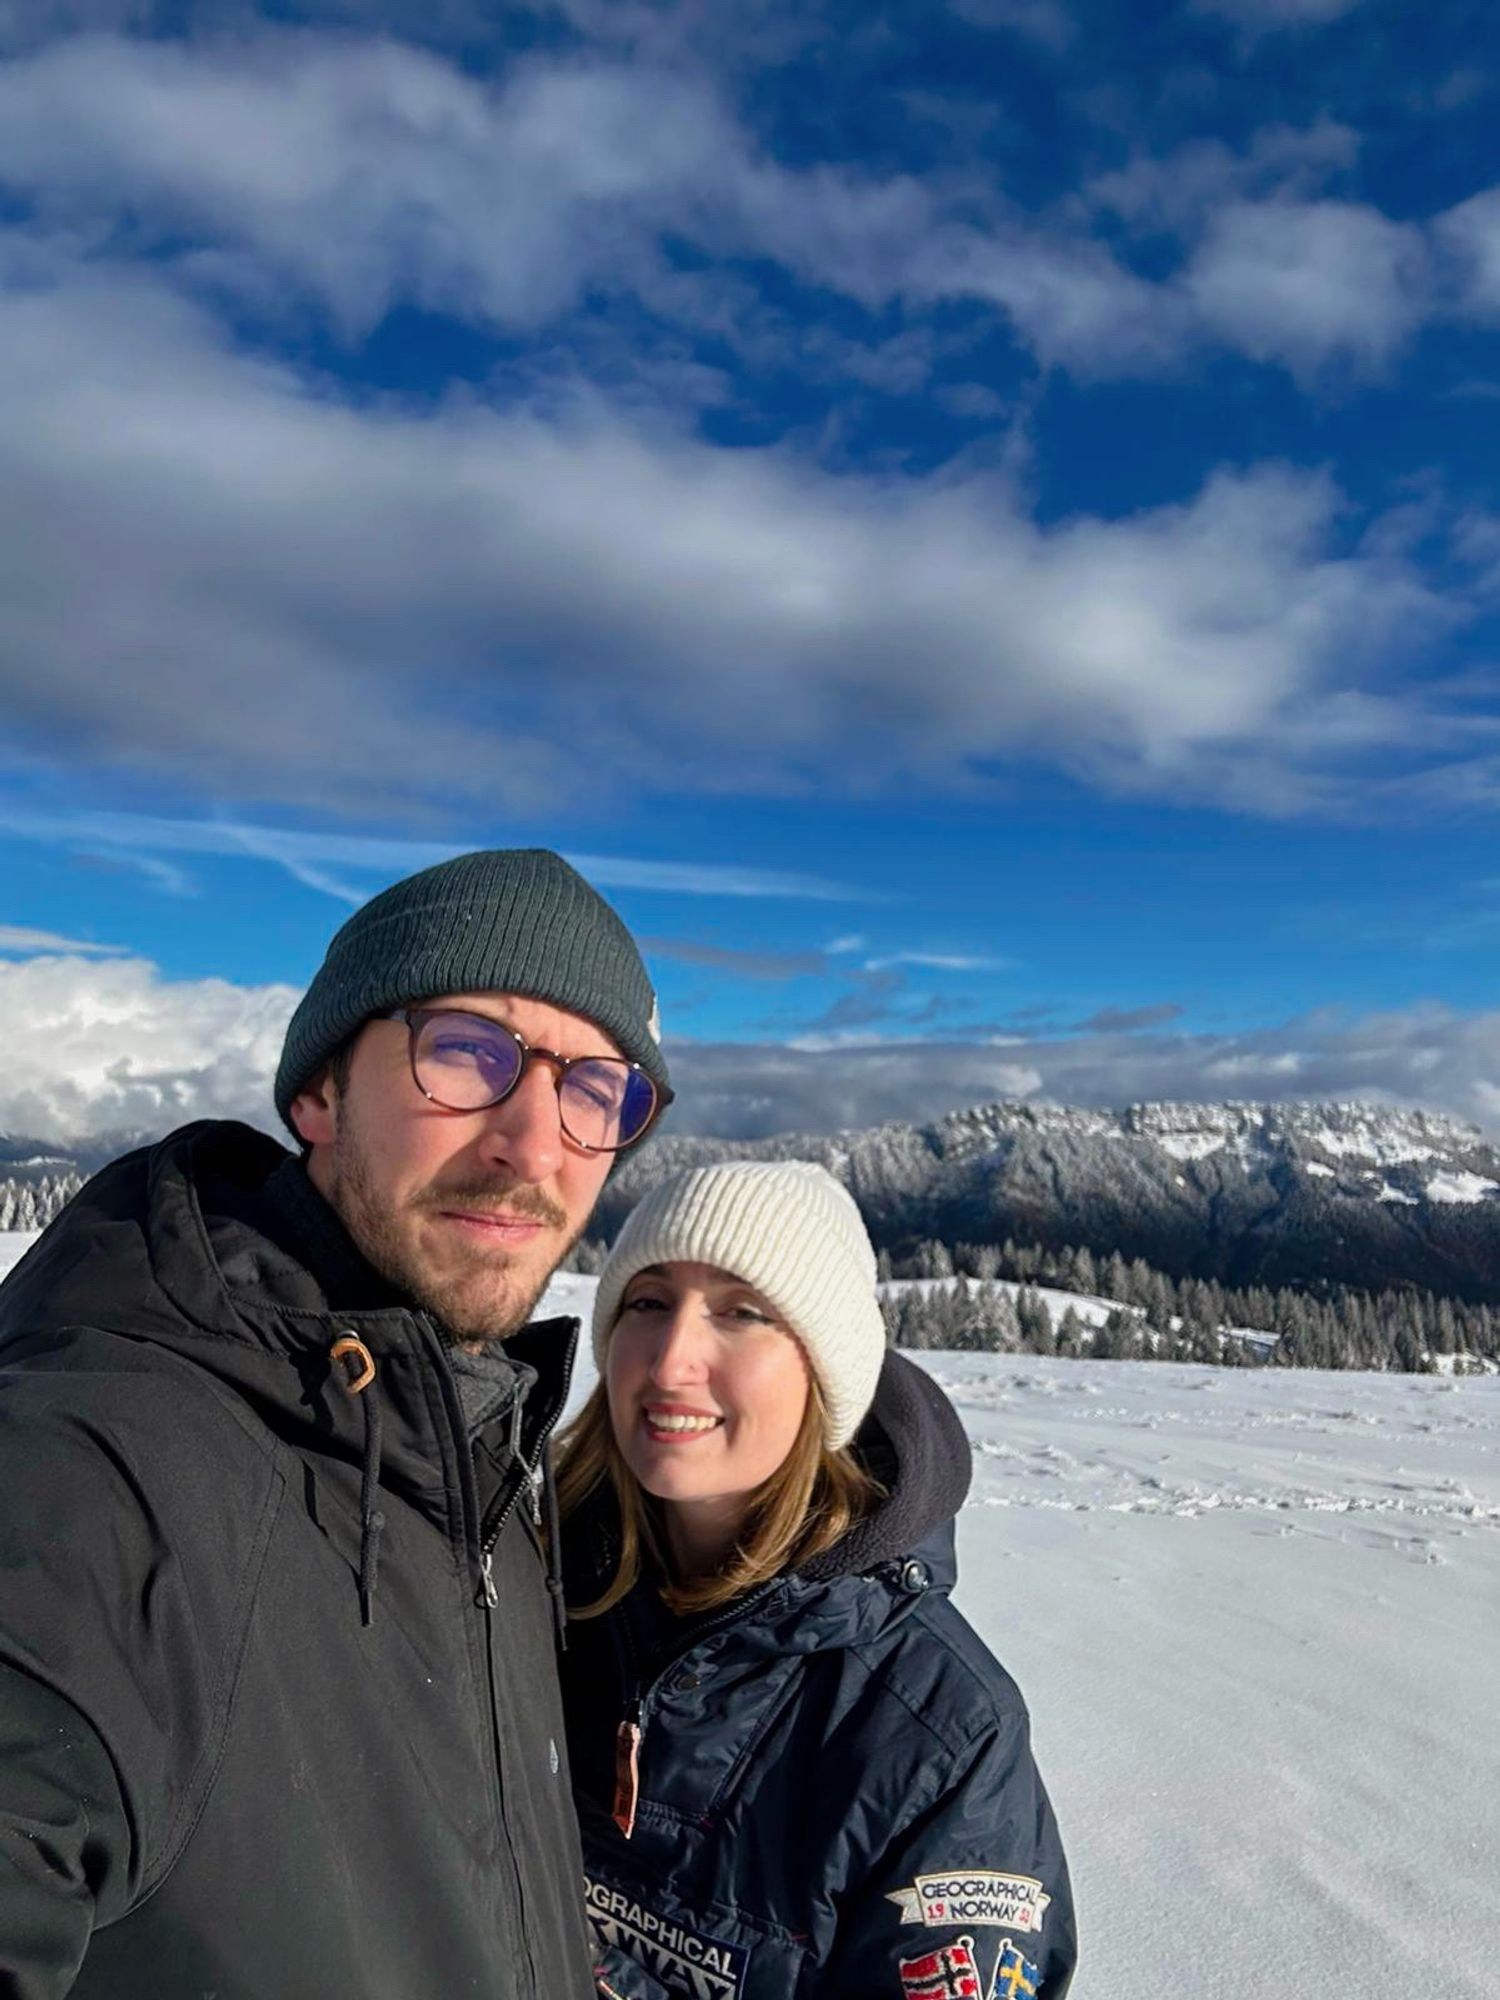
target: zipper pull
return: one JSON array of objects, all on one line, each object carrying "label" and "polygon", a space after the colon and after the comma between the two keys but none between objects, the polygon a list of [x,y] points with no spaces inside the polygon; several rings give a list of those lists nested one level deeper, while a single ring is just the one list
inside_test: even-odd
[{"label": "zipper pull", "polygon": [[528,1471],[528,1479],[530,1487],[531,1511],[534,1525],[539,1531],[543,1525],[543,1503],[544,1473],[540,1462]]},{"label": "zipper pull", "polygon": [[615,1783],[612,1816],[624,1837],[630,1839],[633,1831],[639,1794],[639,1754],[643,1731],[639,1720],[640,1706],[637,1702],[630,1718],[620,1722],[617,1733],[615,1755]]},{"label": "zipper pull", "polygon": [[479,1601],[488,1609],[494,1609],[498,1604],[498,1594],[494,1583],[492,1569],[492,1552],[486,1549],[482,1554],[481,1566],[483,1587]]}]

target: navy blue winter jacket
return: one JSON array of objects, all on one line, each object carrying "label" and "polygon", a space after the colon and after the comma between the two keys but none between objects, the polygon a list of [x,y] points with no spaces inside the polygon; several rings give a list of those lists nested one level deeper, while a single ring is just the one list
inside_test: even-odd
[{"label": "navy blue winter jacket", "polygon": [[[1075,1962],[1075,1922],[1059,1833],[1029,1746],[1027,1712],[1018,1689],[948,1598],[955,1576],[953,1519],[970,1483],[969,1447],[950,1402],[920,1368],[891,1352],[856,1448],[889,1492],[883,1507],[822,1557],[709,1618],[673,1620],[647,1579],[606,1617],[570,1623],[563,1686],[601,1992],[632,2000],[1030,2000],[1062,2000]],[[613,1573],[618,1523],[613,1501],[596,1490],[563,1530],[569,1603],[588,1603]],[[611,1818],[619,1726],[633,1717],[640,1727],[638,1805],[628,1841]]]}]

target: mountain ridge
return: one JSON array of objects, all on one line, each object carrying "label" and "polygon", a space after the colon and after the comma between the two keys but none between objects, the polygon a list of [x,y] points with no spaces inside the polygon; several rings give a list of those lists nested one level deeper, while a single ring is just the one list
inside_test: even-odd
[{"label": "mountain ridge", "polygon": [[661,1133],[615,1171],[596,1212],[594,1232],[609,1236],[644,1190],[680,1166],[733,1158],[815,1158],[849,1186],[878,1246],[903,1255],[925,1236],[953,1243],[1013,1240],[1140,1257],[1176,1277],[1215,1278],[1234,1285],[1352,1285],[1374,1290],[1407,1284],[1488,1303],[1500,1302],[1500,1150],[1473,1127],[1437,1113],[1365,1102],[1140,1103],[1111,1111],[1002,1100],[925,1122],[895,1121],[861,1131],[791,1134],[743,1143]]},{"label": "mountain ridge", "polygon": [[[645,1189],[680,1166],[731,1158],[811,1158],[830,1168],[854,1194],[877,1246],[903,1256],[925,1237],[951,1244],[1013,1241],[1139,1258],[1175,1278],[1211,1278],[1234,1286],[1350,1286],[1373,1291],[1409,1285],[1476,1303],[1500,1304],[1500,1148],[1477,1129],[1440,1113],[1358,1100],[1266,1103],[1228,1098],[1219,1102],[1144,1101],[1111,1111],[1013,1099],[975,1105],[928,1120],[736,1141],[661,1132],[619,1164],[606,1185],[589,1232],[608,1239]],[[0,1134],[0,1189],[30,1187],[60,1203],[70,1169],[86,1176],[146,1135],[110,1135],[72,1146],[21,1134]]]}]

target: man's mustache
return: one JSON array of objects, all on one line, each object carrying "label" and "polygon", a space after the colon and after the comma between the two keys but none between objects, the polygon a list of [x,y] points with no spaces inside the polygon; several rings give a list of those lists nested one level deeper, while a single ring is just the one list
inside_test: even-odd
[{"label": "man's mustache", "polygon": [[437,1209],[459,1209],[472,1214],[500,1216],[537,1222],[553,1229],[564,1229],[567,1223],[566,1212],[537,1188],[518,1182],[506,1186],[487,1181],[482,1183],[467,1183],[430,1189],[422,1196],[419,1206]]}]

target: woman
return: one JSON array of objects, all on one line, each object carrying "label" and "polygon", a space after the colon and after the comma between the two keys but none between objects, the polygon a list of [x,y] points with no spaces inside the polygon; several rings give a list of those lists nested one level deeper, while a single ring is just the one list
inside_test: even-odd
[{"label": "woman", "polygon": [[948,1599],[955,1573],[953,1519],[968,1489],[969,1449],[951,1404],[926,1374],[886,1347],[871,1247],[853,1201],[828,1173],[807,1163],[732,1162],[679,1173],[634,1209],[599,1280],[593,1330],[601,1381],[564,1439],[558,1486],[569,1622],[563,1679],[601,1992],[627,2000],[873,2000],[1062,1999],[1074,1964],[1074,1930],[1066,1867],[1051,1810],[1031,1756],[1021,1694]]}]

